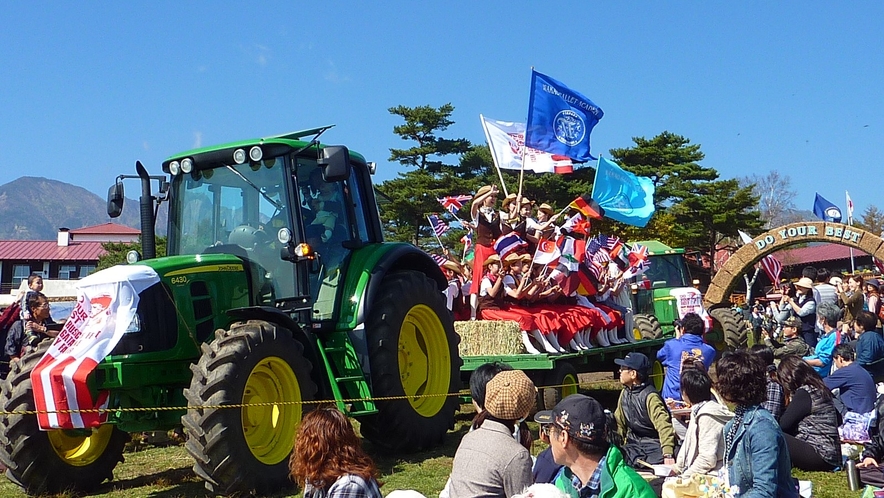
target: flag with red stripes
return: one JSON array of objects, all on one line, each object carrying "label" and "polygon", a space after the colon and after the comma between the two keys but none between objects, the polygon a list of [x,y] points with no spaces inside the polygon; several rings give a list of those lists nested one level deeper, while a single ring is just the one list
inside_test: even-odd
[{"label": "flag with red stripes", "polygon": [[779,287],[779,281],[782,265],[773,255],[767,255],[761,261],[761,265],[768,277],[775,287]]},{"label": "flag with red stripes", "polygon": [[112,351],[135,318],[140,292],[160,282],[159,276],[152,268],[141,265],[118,265],[93,274],[79,281],[77,303],[68,320],[46,353],[30,373],[36,409],[41,413],[36,416],[41,429],[63,429],[94,428],[106,421],[107,413],[78,411],[107,408],[109,391],[101,391],[93,398],[86,379],[101,360]]},{"label": "flag with red stripes", "polygon": [[501,260],[505,259],[507,255],[522,248],[527,247],[528,243],[522,239],[516,232],[512,232],[499,238],[495,241],[494,246],[495,252],[500,256]]},{"label": "flag with red stripes", "polygon": [[428,218],[436,236],[437,237],[441,236],[449,230],[450,226],[448,225],[436,215],[430,215]]},{"label": "flag with red stripes", "polygon": [[437,198],[437,199],[445,209],[454,214],[459,210],[463,208],[464,203],[472,199],[472,196],[468,195],[457,195],[455,196],[446,196],[442,198]]}]

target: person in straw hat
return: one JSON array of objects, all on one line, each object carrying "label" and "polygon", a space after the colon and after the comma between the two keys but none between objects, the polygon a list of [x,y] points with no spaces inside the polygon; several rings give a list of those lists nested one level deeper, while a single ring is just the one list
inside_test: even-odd
[{"label": "person in straw hat", "polygon": [[538,206],[536,219],[530,219],[528,223],[528,229],[537,239],[544,238],[549,238],[558,233],[558,228],[555,223],[559,216],[548,203],[543,203]]},{"label": "person in straw hat", "polygon": [[446,299],[448,310],[453,312],[455,300],[460,297],[460,282],[459,278],[462,274],[460,264],[448,258],[442,265],[441,268],[448,282],[448,286],[444,292]]},{"label": "person in straw hat", "polygon": [[531,344],[528,333],[538,329],[533,316],[528,313],[520,313],[510,310],[504,299],[505,292],[504,287],[504,279],[505,273],[500,258],[497,254],[493,254],[486,259],[484,266],[484,275],[481,280],[478,302],[479,306],[479,315],[482,319],[491,320],[512,320],[518,323],[521,333],[522,342],[529,354],[542,354]]},{"label": "person in straw hat", "polygon": [[789,296],[790,292],[785,292],[780,300],[778,322],[783,323],[790,316],[794,316],[800,319],[802,323],[800,333],[808,345],[812,347],[816,346],[818,339],[816,329],[816,303],[813,297],[813,283],[811,279],[807,277],[803,277],[794,284],[795,292],[793,296]]},{"label": "person in straw hat", "polygon": [[472,271],[473,278],[470,290],[471,320],[477,317],[479,289],[483,272],[483,264],[490,255],[495,254],[493,245],[495,241],[501,234],[501,226],[499,214],[495,208],[499,189],[494,185],[486,185],[479,189],[473,199],[471,206],[471,215],[472,223],[475,229],[474,246],[474,255]]},{"label": "person in straw hat", "polygon": [[498,373],[486,384],[485,409],[476,417],[476,429],[464,436],[454,456],[451,477],[450,498],[483,496],[488,497],[508,497],[513,496],[532,484],[532,462],[529,451],[512,437],[518,423],[527,417],[534,407],[537,391],[531,380],[521,370],[509,370]]},{"label": "person in straw hat", "polygon": [[[559,343],[557,339],[557,331],[562,325],[555,314],[550,310],[537,309],[529,310],[524,306],[530,294],[538,290],[538,281],[533,281],[523,273],[525,261],[531,262],[531,256],[512,253],[505,258],[504,267],[506,274],[503,278],[504,292],[504,302],[510,312],[527,316],[533,319],[536,327],[531,332],[533,336],[546,352],[553,354],[567,352]],[[522,331],[523,344],[530,344],[527,331]]]}]

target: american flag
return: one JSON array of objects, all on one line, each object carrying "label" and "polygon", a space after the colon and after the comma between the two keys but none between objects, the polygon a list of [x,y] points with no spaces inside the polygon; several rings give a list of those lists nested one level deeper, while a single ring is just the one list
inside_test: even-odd
[{"label": "american flag", "polygon": [[775,258],[771,255],[767,255],[761,261],[762,267],[769,278],[775,287],[778,287],[780,274],[782,269],[782,264]]},{"label": "american flag", "polygon": [[436,215],[430,215],[428,218],[436,236],[438,237],[442,235],[450,229],[450,227]]},{"label": "american flag", "polygon": [[604,247],[611,256],[616,256],[620,251],[623,247],[623,244],[619,237],[600,234],[598,236],[600,244]]},{"label": "american flag", "polygon": [[441,267],[444,263],[448,261],[448,259],[443,256],[436,254],[431,254],[432,259],[436,262],[437,265]]},{"label": "american flag", "polygon": [[472,196],[468,195],[459,195],[455,196],[446,196],[442,198],[437,198],[437,199],[445,209],[454,214],[463,207],[464,203],[472,199]]}]

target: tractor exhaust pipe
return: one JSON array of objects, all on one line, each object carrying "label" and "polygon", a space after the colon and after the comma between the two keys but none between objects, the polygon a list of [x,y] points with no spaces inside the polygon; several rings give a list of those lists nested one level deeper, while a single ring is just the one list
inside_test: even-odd
[{"label": "tractor exhaust pipe", "polygon": [[151,192],[150,176],[140,161],[136,161],[136,170],[141,180],[142,190],[140,201],[141,234],[142,242],[142,255],[144,259],[152,259],[156,257],[155,221],[154,216],[154,199]]}]

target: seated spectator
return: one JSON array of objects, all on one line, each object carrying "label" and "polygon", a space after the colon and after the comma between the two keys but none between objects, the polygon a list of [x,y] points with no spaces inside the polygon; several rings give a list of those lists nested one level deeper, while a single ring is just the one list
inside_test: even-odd
[{"label": "seated spectator", "polygon": [[726,402],[736,405],[734,418],[725,425],[725,466],[728,470],[730,485],[739,487],[739,496],[793,498],[798,497],[795,481],[791,478],[791,465],[790,456],[783,432],[771,414],[759,406],[765,398],[767,373],[765,366],[750,351],[725,352],[716,364],[717,379],[716,388]]},{"label": "seated spectator", "polygon": [[884,420],[884,396],[876,402],[875,409],[878,427],[877,430],[872,431],[871,441],[864,444],[860,462],[857,466],[859,470],[860,481],[864,484],[877,487],[884,487],[884,447],[884,426],[882,426],[882,420]]},{"label": "seated spectator", "polygon": [[304,489],[304,498],[343,498],[355,496],[367,498],[382,498],[377,479],[378,471],[371,459],[362,449],[360,441],[347,417],[335,407],[320,407],[305,414],[297,431],[294,451],[290,459],[289,467],[292,480]]},{"label": "seated spectator", "polygon": [[853,325],[855,333],[859,336],[855,344],[856,363],[868,371],[873,378],[884,374],[884,338],[881,333],[877,330],[878,318],[869,311],[860,311],[857,315]]},{"label": "seated spectator", "polygon": [[566,397],[551,410],[536,413],[535,420],[549,427],[550,446],[556,463],[563,466],[555,481],[557,487],[575,497],[597,497],[650,498],[656,496],[649,484],[632,469],[628,467],[617,443],[618,438],[615,422],[597,400],[584,395],[577,394]]},{"label": "seated spectator", "polygon": [[631,352],[622,359],[614,359],[615,363],[620,366],[620,381],[624,386],[618,401],[615,416],[620,434],[625,440],[626,461],[634,467],[639,459],[651,464],[660,464],[673,465],[676,439],[669,412],[662,398],[653,386],[647,382],[650,363],[647,357],[643,353]]},{"label": "seated spectator", "polygon": [[785,408],[785,395],[783,387],[776,379],[776,367],[774,364],[774,353],[769,346],[757,344],[750,348],[750,352],[757,356],[766,366],[768,374],[767,379],[766,400],[761,404],[762,408],[766,409],[771,412],[775,419],[779,420]]},{"label": "seated spectator", "polygon": [[512,437],[518,421],[525,418],[534,406],[537,393],[534,385],[522,371],[518,370],[501,371],[491,379],[486,386],[485,407],[474,422],[476,429],[465,435],[456,451],[452,467],[450,493],[451,498],[486,496],[512,496],[533,483],[531,473],[532,463],[529,451]]},{"label": "seated spectator", "polygon": [[817,311],[818,320],[824,332],[815,347],[813,353],[804,357],[804,360],[811,365],[821,378],[825,378],[829,374],[832,364],[832,355],[838,335],[836,328],[841,316],[841,310],[837,305],[829,303],[823,303]]},{"label": "seated spectator", "polygon": [[869,413],[874,409],[874,405],[877,394],[876,387],[871,375],[854,361],[855,355],[852,344],[839,344],[833,352],[834,363],[837,368],[831,375],[824,380],[825,385],[833,392],[835,405],[842,416],[848,412],[861,413]]},{"label": "seated spectator", "polygon": [[788,405],[779,422],[784,433],[794,467],[808,471],[831,471],[841,464],[840,440],[838,430],[838,414],[833,402],[832,395],[823,380],[808,363],[796,356],[789,356],[780,361],[777,371],[778,378],[789,396]]},{"label": "seated spectator", "polygon": [[792,354],[800,356],[806,356],[812,354],[812,349],[804,340],[799,333],[801,324],[801,320],[796,317],[790,317],[784,321],[781,329],[783,337],[781,341],[772,338],[767,330],[763,329],[761,334],[765,345],[772,349],[774,359],[778,360],[787,355]]},{"label": "seated spectator", "polygon": [[683,400],[691,406],[691,415],[684,442],[679,451],[673,471],[685,477],[697,474],[714,474],[723,466],[724,448],[723,427],[734,415],[726,407],[713,400],[711,389],[712,382],[708,374],[703,370],[695,368],[685,368],[681,375],[681,393]]},{"label": "seated spectator", "polygon": [[10,328],[7,335],[4,351],[10,361],[17,361],[23,356],[36,349],[40,342],[47,338],[58,336],[58,330],[49,330],[53,323],[50,317],[50,305],[46,296],[39,292],[29,292],[30,297],[27,303],[30,319],[16,321]]}]

